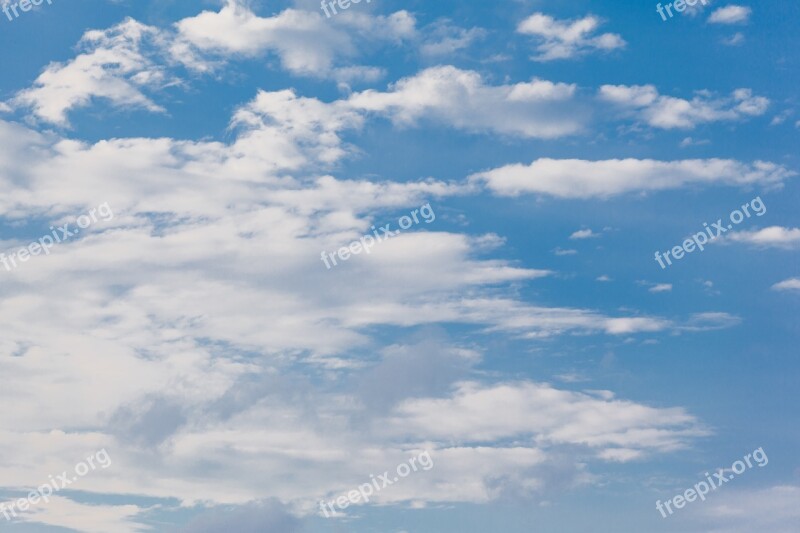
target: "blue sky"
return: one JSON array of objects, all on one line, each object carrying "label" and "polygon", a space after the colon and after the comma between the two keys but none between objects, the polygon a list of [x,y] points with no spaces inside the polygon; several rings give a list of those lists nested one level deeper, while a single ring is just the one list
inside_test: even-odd
[{"label": "blue sky", "polygon": [[[511,0],[492,2],[362,1],[328,19],[315,1],[53,0],[11,20],[0,14],[0,180],[0,258],[15,258],[15,268],[0,267],[0,400],[0,498],[7,506],[103,449],[113,461],[0,525],[7,531],[154,532],[540,532],[789,533],[799,529],[798,411],[796,405],[800,233],[797,141],[800,130],[796,23],[800,8],[790,2],[700,4],[664,22],[653,3]],[[318,502],[334,500],[427,449],[435,463],[330,518],[323,515]],[[664,519],[655,507],[759,448],[770,460]],[[320,258],[427,204],[436,216],[327,270]],[[765,208],[663,270],[654,258],[757,198]],[[29,245],[104,204],[111,212],[44,254]]]}]

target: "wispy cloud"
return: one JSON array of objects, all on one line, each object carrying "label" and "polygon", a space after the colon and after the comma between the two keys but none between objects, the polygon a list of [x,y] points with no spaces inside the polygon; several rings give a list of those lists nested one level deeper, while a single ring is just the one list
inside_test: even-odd
[{"label": "wispy cloud", "polygon": [[520,23],[517,29],[519,33],[537,37],[540,42],[537,46],[538,55],[531,58],[537,61],[549,61],[574,58],[593,52],[608,52],[626,47],[626,43],[620,35],[612,33],[595,34],[602,21],[597,17],[589,16],[576,20],[558,20],[542,13],[535,13]]}]

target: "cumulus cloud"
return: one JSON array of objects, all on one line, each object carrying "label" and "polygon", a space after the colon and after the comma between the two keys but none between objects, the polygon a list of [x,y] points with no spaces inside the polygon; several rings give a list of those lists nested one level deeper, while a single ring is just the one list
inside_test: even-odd
[{"label": "cumulus cloud", "polygon": [[412,125],[423,119],[438,122],[469,131],[484,131],[531,138],[556,138],[577,133],[583,129],[586,117],[573,99],[576,91],[575,85],[536,79],[511,85],[489,86],[478,72],[462,70],[449,65],[427,69],[411,77],[401,79],[386,92],[370,90],[354,94],[348,100],[349,105],[355,109],[387,116],[400,125]]},{"label": "cumulus cloud", "polygon": [[794,174],[781,165],[759,161],[749,164],[731,160],[717,159],[665,161],[630,159],[602,161],[539,159],[529,165],[513,164],[479,173],[469,177],[474,182],[484,183],[498,195],[507,196],[536,193],[565,198],[580,198],[607,197],[634,192],[643,192],[675,189],[689,186],[712,185],[745,186],[756,184],[767,185],[779,185]]},{"label": "cumulus cloud", "polygon": [[800,228],[789,228],[778,226],[772,226],[760,230],[744,231],[739,231],[726,236],[725,239],[728,241],[753,245],[765,248],[771,247],[776,248],[792,249],[800,247]]},{"label": "cumulus cloud", "polygon": [[778,291],[800,291],[800,278],[791,278],[776,284],[772,286],[772,289]]},{"label": "cumulus cloud", "polygon": [[88,106],[93,99],[102,99],[120,107],[141,108],[154,112],[163,112],[163,109],[142,92],[146,89],[158,89],[176,81],[167,74],[164,68],[159,66],[150,59],[145,49],[155,47],[159,38],[159,30],[130,19],[104,31],[95,30],[84,33],[79,46],[86,51],[66,63],[51,63],[35,81],[33,87],[20,91],[10,102],[15,107],[29,107],[38,119],[62,126],[68,126],[67,114],[71,109]]},{"label": "cumulus cloud", "polygon": [[518,33],[534,36],[540,41],[537,47],[538,55],[531,58],[537,61],[548,61],[573,58],[593,52],[608,52],[623,48],[627,45],[620,35],[611,33],[595,34],[602,21],[598,17],[588,16],[578,20],[558,20],[541,13],[535,13],[520,23],[517,28]]},{"label": "cumulus cloud", "polygon": [[[429,180],[402,183],[341,179],[316,173],[316,166],[339,158],[340,132],[360,127],[362,112],[346,100],[334,105],[280,91],[261,94],[234,112],[229,143],[127,137],[88,143],[0,121],[0,182],[4,190],[0,205],[8,223],[27,218],[35,231],[107,200],[117,216],[4,276],[5,295],[0,304],[0,370],[11,385],[0,391],[0,399],[18,406],[0,413],[0,475],[6,487],[30,486],[73,463],[85,450],[105,447],[114,458],[114,468],[80,480],[86,494],[131,494],[178,500],[184,504],[237,505],[276,497],[300,514],[314,513],[317,498],[338,494],[362,483],[365,472],[382,472],[440,435],[416,429],[406,436],[381,432],[397,405],[421,397],[452,395],[452,382],[471,378],[479,355],[459,345],[428,349],[442,382],[420,383],[410,396],[394,389],[382,406],[365,407],[368,386],[349,393],[337,387],[315,387],[299,368],[341,373],[356,383],[395,381],[413,349],[403,345],[386,350],[376,367],[363,352],[375,353],[374,328],[459,324],[485,334],[504,332],[516,338],[537,339],[566,334],[618,335],[669,332],[681,322],[652,316],[537,305],[520,300],[510,286],[550,276],[554,273],[501,258],[498,236],[468,236],[431,225],[403,234],[328,272],[319,259],[320,250],[333,250],[367,233],[371,225],[395,221],[396,212],[464,193],[472,188]],[[382,497],[381,503],[440,501],[487,501],[501,496],[497,476],[508,480],[504,487],[548,487],[546,467],[558,458],[575,484],[588,482],[582,458],[553,447],[593,438],[592,461],[628,460],[683,444],[695,433],[680,424],[644,427],[636,421],[627,432],[617,422],[608,433],[558,437],[591,417],[573,407],[570,425],[550,424],[542,428],[552,447],[433,443],[439,473],[418,478]],[[142,508],[113,510],[119,522],[136,520]],[[137,531],[137,525],[98,525],[104,531]],[[269,519],[250,509],[241,523]],[[612,403],[610,408],[637,412],[636,404]],[[9,250],[23,243],[4,239],[0,249]],[[590,411],[605,405],[577,398]],[[535,428],[522,419],[513,423],[525,432]],[[524,399],[539,389],[526,385],[520,394]],[[443,490],[458,479],[460,491]],[[351,461],[353,449],[362,450],[361,459]],[[67,516],[51,520],[70,527]],[[527,86],[507,92],[544,90]],[[76,400],[51,403],[52,396]]]},{"label": "cumulus cloud", "polygon": [[586,229],[578,230],[571,234],[569,238],[572,239],[577,239],[579,240],[599,237],[599,235],[593,232],[591,228]]},{"label": "cumulus cloud", "polygon": [[205,11],[198,15],[181,20],[176,24],[177,36],[170,47],[176,58],[195,70],[204,71],[210,68],[206,56],[226,58],[233,56],[257,57],[274,52],[280,59],[283,67],[294,74],[318,77],[336,77],[340,61],[360,56],[363,42],[399,42],[416,36],[415,20],[407,11],[400,11],[388,16],[376,16],[355,12],[343,13],[329,20],[319,12],[287,9],[271,17],[259,17],[240,0],[227,0],[219,12]]},{"label": "cumulus cloud", "polygon": [[725,25],[747,23],[752,13],[752,9],[750,7],[737,5],[730,5],[716,9],[712,12],[708,19],[709,22],[715,24],[723,24]]},{"label": "cumulus cloud", "polygon": [[[399,406],[389,428],[394,433],[418,435],[419,437],[482,443],[505,439],[530,440],[544,446],[560,443],[586,446],[599,456],[612,461],[626,461],[656,451],[672,451],[685,447],[692,439],[709,433],[696,419],[680,409],[656,409],[615,399],[612,393],[600,398],[585,393],[557,390],[548,385],[529,382],[507,383],[486,386],[471,382],[459,383],[451,398],[424,398],[409,400]],[[487,417],[487,413],[503,411],[504,417]],[[589,411],[595,414],[587,418]]]},{"label": "cumulus cloud", "polygon": [[770,103],[767,98],[753,95],[752,90],[744,88],[735,90],[729,98],[716,98],[706,91],[700,91],[691,101],[670,96],[661,95],[654,85],[631,86],[619,85],[602,85],[599,91],[601,101],[612,103],[625,117],[632,117],[642,121],[655,128],[666,129],[692,129],[700,124],[723,121],[734,121],[749,117],[764,115]]}]

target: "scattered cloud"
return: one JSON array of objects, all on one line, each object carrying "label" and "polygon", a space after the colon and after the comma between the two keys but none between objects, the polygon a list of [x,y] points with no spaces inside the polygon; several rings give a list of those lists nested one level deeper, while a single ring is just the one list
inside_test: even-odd
[{"label": "scattered cloud", "polygon": [[79,45],[85,51],[66,63],[52,63],[37,78],[31,88],[20,91],[10,102],[14,108],[29,107],[38,119],[64,127],[69,125],[67,114],[71,110],[89,105],[95,99],[103,99],[121,108],[140,108],[153,112],[165,112],[164,108],[154,103],[143,91],[147,89],[155,90],[178,82],[148,58],[143,49],[157,45],[161,31],[153,27],[146,26],[131,19],[127,20],[107,30],[92,30],[84,34]]},{"label": "scattered cloud", "polygon": [[500,196],[516,196],[522,194],[544,194],[564,198],[578,198],[609,197],[634,192],[642,192],[677,189],[690,186],[709,185],[747,186],[758,184],[763,186],[778,185],[795,174],[781,165],[760,161],[749,164],[732,160],[716,159],[702,159],[671,161],[642,160],[636,159],[593,161],[570,159],[539,159],[529,165],[513,164],[476,174],[469,178],[474,182],[483,183]]},{"label": "scattered cloud", "polygon": [[579,240],[584,239],[597,238],[601,236],[593,231],[589,228],[587,229],[578,230],[571,234],[569,238],[571,239],[575,239]]},{"label": "scattered cloud", "polygon": [[662,283],[664,284],[658,284],[654,285],[648,289],[648,291],[654,293],[667,292],[671,292],[673,288],[673,284]]},{"label": "scattered cloud", "polygon": [[772,289],[778,291],[800,291],[800,278],[791,278],[776,284],[772,286]]},{"label": "scattered cloud", "polygon": [[461,70],[451,66],[441,66],[427,69],[411,77],[402,79],[393,85],[388,92],[369,90],[351,95],[347,103],[353,109],[387,116],[400,126],[410,126],[422,120],[437,122],[468,131],[484,131],[529,138],[556,138],[578,133],[583,129],[586,119],[573,101],[576,85],[551,82],[539,79],[510,85],[490,86],[477,72]]},{"label": "scattered cloud", "polygon": [[752,13],[752,9],[749,7],[737,5],[724,6],[713,11],[709,17],[708,22],[715,24],[738,24],[747,23]]},{"label": "scattered cloud", "polygon": [[578,20],[557,20],[541,13],[535,13],[520,23],[517,29],[518,33],[534,36],[540,41],[537,47],[538,55],[531,59],[538,61],[548,61],[574,58],[593,52],[608,52],[626,47],[626,43],[619,34],[607,33],[596,35],[596,31],[602,22],[598,17],[588,16]]},{"label": "scattered cloud", "polygon": [[745,38],[744,33],[738,32],[733,35],[729,37],[721,39],[723,44],[729,46],[739,46],[745,42]]},{"label": "scattered cloud", "polygon": [[707,139],[695,140],[691,137],[686,137],[681,141],[680,146],[682,148],[690,147],[691,146],[695,146],[708,145],[711,141]]},{"label": "scattered cloud", "polygon": [[598,92],[601,100],[613,104],[623,115],[636,118],[655,128],[664,129],[692,129],[701,124],[722,121],[735,121],[750,117],[763,115],[771,103],[767,98],[753,95],[752,90],[744,88],[735,90],[729,98],[716,98],[706,91],[700,91],[691,101],[670,96],[661,95],[654,85],[627,86],[623,85],[603,85]]},{"label": "scattered cloud", "polygon": [[420,47],[420,51],[423,56],[434,58],[437,57],[448,56],[467,48],[477,41],[485,37],[487,32],[480,28],[474,28],[466,29],[454,25],[448,20],[440,20],[425,28],[425,37]]},{"label": "scattered cloud", "polygon": [[792,249],[800,247],[800,228],[789,228],[778,226],[772,226],[760,230],[744,231],[738,231],[725,236],[725,240],[728,241],[753,245],[765,248],[777,248]]},{"label": "scattered cloud", "polygon": [[573,249],[563,249],[559,247],[554,250],[554,254],[557,256],[561,256],[574,255],[578,254],[578,251]]}]

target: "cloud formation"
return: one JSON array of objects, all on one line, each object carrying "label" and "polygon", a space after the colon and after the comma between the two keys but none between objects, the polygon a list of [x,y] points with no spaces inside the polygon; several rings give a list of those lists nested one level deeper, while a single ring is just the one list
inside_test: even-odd
[{"label": "cloud formation", "polygon": [[604,198],[629,193],[667,190],[693,186],[710,186],[714,185],[743,186],[758,184],[766,186],[778,185],[795,174],[781,165],[759,161],[749,164],[732,160],[716,159],[702,159],[671,161],[642,160],[636,159],[593,161],[570,159],[539,159],[528,165],[516,164],[508,165],[476,174],[470,177],[471,182],[484,183],[491,190],[500,196],[516,196],[522,194],[541,194],[564,198]]},{"label": "cloud formation", "polygon": [[596,31],[601,24],[601,19],[590,15],[578,20],[558,20],[542,13],[535,13],[520,23],[517,28],[517,32],[522,34],[536,37],[539,42],[537,49],[538,54],[531,59],[538,61],[549,61],[574,58],[593,52],[608,52],[626,47],[626,43],[619,34],[607,33],[595,35]]}]

